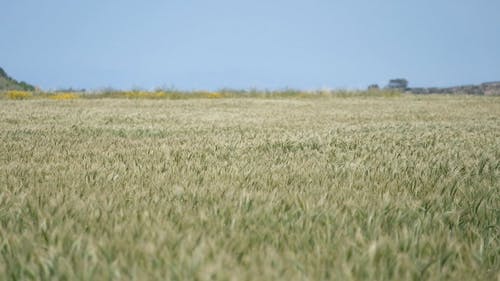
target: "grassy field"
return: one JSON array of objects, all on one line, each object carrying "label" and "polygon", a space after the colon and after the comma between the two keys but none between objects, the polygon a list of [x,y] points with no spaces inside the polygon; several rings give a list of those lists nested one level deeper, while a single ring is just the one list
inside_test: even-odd
[{"label": "grassy field", "polygon": [[21,100],[0,100],[0,280],[500,280],[500,98],[472,96],[402,96],[388,97],[244,98],[169,100],[127,99]]}]

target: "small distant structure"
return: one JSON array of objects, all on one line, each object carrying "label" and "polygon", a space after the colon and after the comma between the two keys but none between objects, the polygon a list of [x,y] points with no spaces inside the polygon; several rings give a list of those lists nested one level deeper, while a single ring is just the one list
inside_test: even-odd
[{"label": "small distant structure", "polygon": [[368,90],[379,90],[380,88],[378,84],[372,84],[368,86]]},{"label": "small distant structure", "polygon": [[397,78],[399,79],[391,79],[386,87],[387,89],[400,90],[404,91],[408,89],[408,80],[401,78]]}]

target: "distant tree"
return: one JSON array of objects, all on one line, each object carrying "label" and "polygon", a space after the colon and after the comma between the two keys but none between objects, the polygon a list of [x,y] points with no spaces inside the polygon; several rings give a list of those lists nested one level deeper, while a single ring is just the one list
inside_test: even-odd
[{"label": "distant tree", "polygon": [[397,79],[392,79],[390,80],[388,85],[387,86],[388,89],[395,89],[404,90],[408,89],[408,81],[405,79],[399,78]]},{"label": "distant tree", "polygon": [[8,78],[7,74],[0,66],[0,77]]},{"label": "distant tree", "polygon": [[22,89],[22,90],[29,91],[34,91],[35,89],[35,87],[23,81],[22,81],[18,83],[19,85]]},{"label": "distant tree", "polygon": [[379,85],[377,84],[372,84],[368,86],[368,90],[377,90],[379,89]]}]

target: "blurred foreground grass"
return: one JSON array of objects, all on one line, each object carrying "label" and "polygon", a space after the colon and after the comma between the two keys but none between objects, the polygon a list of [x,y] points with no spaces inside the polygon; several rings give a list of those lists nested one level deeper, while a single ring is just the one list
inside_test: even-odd
[{"label": "blurred foreground grass", "polygon": [[0,100],[0,280],[499,280],[500,256],[500,99],[496,97],[399,95],[392,96],[302,99],[190,99],[186,100],[112,99],[35,99],[16,101]]}]

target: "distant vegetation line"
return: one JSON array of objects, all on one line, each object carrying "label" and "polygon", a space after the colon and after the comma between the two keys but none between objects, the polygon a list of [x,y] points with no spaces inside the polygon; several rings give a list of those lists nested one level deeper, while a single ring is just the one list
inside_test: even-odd
[{"label": "distant vegetation line", "polygon": [[368,86],[368,90],[345,90],[341,89],[333,90],[301,90],[286,88],[279,90],[266,90],[252,89],[248,90],[224,89],[217,91],[186,91],[160,88],[152,91],[138,90],[120,90],[109,88],[98,90],[73,89],[73,88],[51,91],[44,91],[39,88],[27,83],[23,81],[19,82],[7,74],[5,70],[0,67],[0,98],[16,99],[41,98],[69,99],[80,98],[149,98],[156,99],[167,98],[174,99],[197,98],[216,98],[239,97],[317,97],[334,95],[337,96],[357,96],[361,95],[380,96],[396,96],[402,93],[419,94],[459,94],[482,95],[500,95],[500,82],[490,82],[477,85],[470,85],[440,88],[438,87],[408,87],[408,81],[402,78],[390,80],[387,86],[382,88],[375,84]]},{"label": "distant vegetation line", "polygon": [[379,90],[357,91],[350,91],[338,90],[332,91],[328,90],[308,91],[290,90],[289,89],[272,91],[262,90],[232,90],[210,91],[184,91],[172,90],[138,91],[122,91],[114,90],[110,91],[84,92],[58,91],[54,92],[28,91],[11,90],[0,92],[0,99],[20,100],[33,99],[50,99],[61,100],[84,99],[99,99],[103,98],[116,99],[169,99],[173,100],[180,99],[211,99],[234,98],[284,98],[307,99],[334,97],[369,97],[397,97],[402,95],[402,92],[395,90]]}]

